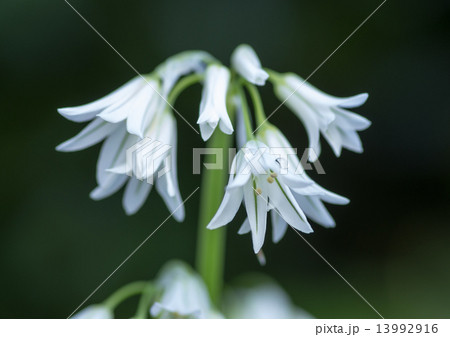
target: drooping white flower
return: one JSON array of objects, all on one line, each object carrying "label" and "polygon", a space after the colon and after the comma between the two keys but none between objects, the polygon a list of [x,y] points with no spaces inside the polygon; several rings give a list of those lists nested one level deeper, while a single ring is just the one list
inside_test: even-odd
[{"label": "drooping white flower", "polygon": [[198,73],[202,73],[206,70],[206,65],[216,60],[208,53],[203,51],[186,51],[173,56],[167,59],[166,61],[156,68],[156,72],[162,80],[163,84],[161,94],[166,97],[180,77],[192,72]]},{"label": "drooping white flower", "polygon": [[[167,110],[166,102],[158,93],[161,88],[159,82],[155,80],[151,82],[151,86],[139,77],[105,97],[92,103],[78,107],[57,110],[65,117],[74,121],[81,122],[93,119],[79,134],[58,146],[57,150],[65,152],[78,151],[94,145],[104,140],[97,164],[97,179],[98,187],[93,190],[90,195],[95,201],[108,197],[116,192],[127,183],[123,199],[123,205],[127,214],[133,214],[139,210],[147,198],[152,186],[144,179],[159,171],[161,165],[153,165],[154,171],[148,172],[146,176],[138,176],[142,181],[127,175],[126,166],[126,151],[145,137],[153,139],[172,146],[165,156],[161,156],[161,161],[167,157],[171,158],[171,167],[170,172],[155,180],[158,189],[170,211],[175,211],[174,217],[179,221],[184,220],[184,208],[181,204],[181,199],[176,176],[176,122],[171,112]],[[153,159],[149,156],[147,160]]]},{"label": "drooping white flower", "polygon": [[359,153],[363,152],[362,144],[357,131],[361,131],[367,129],[371,123],[368,119],[345,109],[346,108],[352,108],[361,106],[368,99],[368,94],[365,93],[345,98],[340,98],[329,95],[323,92],[306,82],[300,77],[291,73],[281,75],[280,80],[274,80],[276,94],[302,121],[306,129],[309,140],[309,147],[313,149],[310,153],[309,157],[311,161],[316,161],[321,152],[320,139],[320,132],[330,145],[335,155],[339,157],[342,149],[343,148]]},{"label": "drooping white flower", "polygon": [[[286,169],[295,173],[305,181],[305,186],[295,187],[289,187],[296,201],[308,218],[325,227],[335,227],[335,222],[333,218],[324,206],[323,202],[340,205],[344,205],[348,203],[348,199],[327,190],[316,183],[306,174],[298,157],[294,152],[292,146],[282,133],[274,126],[267,122],[260,130],[257,137],[266,144],[283,159],[283,164],[286,160]],[[287,229],[287,224],[277,211],[272,209],[271,211],[272,227],[272,238],[275,243],[279,242],[284,235]],[[239,232],[241,234],[249,233],[249,227],[244,223]]]},{"label": "drooping white flower", "polygon": [[230,289],[225,293],[224,308],[224,313],[227,318],[236,319],[308,319],[315,318],[302,309],[294,305],[286,292],[276,283],[265,279],[263,282],[258,283],[247,286],[235,287]]},{"label": "drooping white flower", "polygon": [[233,160],[230,177],[223,200],[217,212],[206,228],[214,229],[228,224],[235,216],[243,199],[246,209],[249,228],[251,228],[254,253],[258,253],[263,245],[265,236],[268,210],[273,207],[289,225],[307,234],[313,231],[299,205],[290,191],[291,187],[307,187],[310,183],[290,172],[280,175],[280,165],[270,153],[266,145],[258,141],[251,140],[241,149]]},{"label": "drooping white flower", "polygon": [[218,125],[222,131],[227,134],[232,134],[234,130],[227,112],[226,101],[227,91],[230,78],[230,73],[227,67],[215,64],[211,64],[206,70],[205,75],[204,85],[200,107],[199,117],[197,123],[200,125],[201,135],[204,141],[208,140]]},{"label": "drooping white flower", "polygon": [[73,319],[113,319],[113,312],[107,307],[103,305],[97,304],[95,305],[91,305],[83,309],[71,317]]},{"label": "drooping white flower", "polygon": [[210,300],[208,291],[201,277],[194,272],[190,267],[183,263],[178,261],[172,261],[165,266],[157,280],[156,284],[159,289],[159,294],[156,301],[152,306],[150,310],[151,316],[155,318],[221,318],[223,317],[219,312],[215,310]]},{"label": "drooping white flower", "polygon": [[232,54],[231,59],[231,63],[234,68],[244,78],[251,83],[258,85],[264,85],[269,76],[267,72],[262,69],[260,60],[255,52],[251,46],[243,44],[236,48]]},{"label": "drooping white flower", "polygon": [[[118,89],[114,91],[110,94],[96,101],[82,106],[57,109],[59,113],[66,118],[72,121],[79,122],[83,122],[91,120],[96,117],[100,117],[102,121],[114,124],[125,121],[128,132],[136,135],[142,137],[145,128],[151,120],[157,110],[161,98],[158,93],[160,86],[157,80],[149,77],[144,79],[137,76]],[[93,129],[88,135],[91,140],[95,140],[92,134],[100,135],[97,125],[93,125]],[[64,150],[71,145],[69,141],[60,145],[60,149]]]}]

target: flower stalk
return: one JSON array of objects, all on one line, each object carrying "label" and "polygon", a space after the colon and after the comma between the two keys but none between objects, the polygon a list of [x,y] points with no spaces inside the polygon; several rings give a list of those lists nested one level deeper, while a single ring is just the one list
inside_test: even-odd
[{"label": "flower stalk", "polygon": [[[225,256],[226,229],[222,228],[212,231],[206,228],[206,226],[214,216],[221,203],[222,197],[222,191],[224,190],[228,174],[228,162],[224,160],[222,169],[218,170],[205,170],[202,174],[202,180],[197,244],[196,261],[196,268],[203,279],[208,289],[212,301],[214,305],[219,306],[222,294]],[[231,145],[232,137],[216,130],[206,144],[208,148],[219,148],[227,152]],[[231,120],[233,119],[234,111],[231,104],[227,104],[229,108],[228,111]],[[216,160],[213,155],[207,155],[205,160]]]},{"label": "flower stalk", "polygon": [[119,289],[103,302],[104,305],[112,310],[113,310],[121,303],[130,297],[141,294],[148,286],[150,282],[144,281],[137,281],[126,285]]}]

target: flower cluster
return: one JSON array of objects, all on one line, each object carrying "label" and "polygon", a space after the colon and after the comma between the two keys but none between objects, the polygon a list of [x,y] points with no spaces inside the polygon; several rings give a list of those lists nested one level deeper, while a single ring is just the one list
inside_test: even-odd
[{"label": "flower cluster", "polygon": [[[247,218],[239,230],[240,234],[251,232],[254,252],[259,253],[265,240],[267,221],[267,212],[271,214],[273,242],[279,242],[289,226],[304,233],[312,232],[311,220],[325,227],[332,227],[336,224],[323,203],[346,205],[349,200],[323,188],[306,175],[298,157],[292,153],[292,147],[282,132],[267,120],[257,86],[264,86],[268,80],[272,83],[276,95],[303,123],[309,139],[309,160],[314,163],[321,154],[320,135],[329,143],[337,157],[343,148],[362,153],[361,141],[357,132],[365,129],[371,124],[367,119],[345,109],[361,106],[369,95],[361,94],[346,98],[340,98],[328,95],[311,85],[295,74],[281,74],[263,67],[254,50],[249,45],[241,45],[232,53],[230,69],[207,53],[199,51],[185,52],[171,57],[149,74],[137,77],[105,97],[90,104],[58,110],[61,115],[74,122],[90,122],[80,133],[57,147],[58,151],[79,151],[103,141],[97,165],[97,186],[91,193],[91,198],[98,200],[110,196],[126,185],[123,200],[123,206],[127,214],[133,214],[141,208],[153,186],[145,181],[150,178],[156,182],[156,188],[177,221],[184,220],[185,213],[178,184],[176,165],[177,129],[173,106],[176,98],[187,87],[195,83],[203,83],[203,88],[197,121],[202,139],[206,142],[216,131],[231,135],[234,131],[233,120],[236,115],[239,150],[232,163],[232,170],[222,203],[206,228],[213,229],[226,225],[232,221],[241,204],[245,205]],[[141,161],[131,168],[128,162],[127,150],[144,138],[156,140],[151,151],[145,157],[146,162],[152,161],[151,169],[142,170],[136,169],[146,164]],[[158,174],[162,167],[170,162],[170,169],[164,174]],[[250,113],[250,106],[246,101],[251,98],[255,119]],[[164,145],[169,145],[169,150],[162,153],[158,149]],[[276,154],[272,149],[281,149]]]}]

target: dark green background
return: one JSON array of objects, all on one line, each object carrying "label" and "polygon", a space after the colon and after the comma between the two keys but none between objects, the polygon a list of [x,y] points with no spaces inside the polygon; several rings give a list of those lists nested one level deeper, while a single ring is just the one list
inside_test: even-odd
[{"label": "dark green background", "polygon": [[[316,177],[326,187],[353,200],[347,207],[330,207],[339,225],[333,230],[317,229],[308,239],[353,286],[386,318],[450,317],[449,184],[450,173],[449,150],[449,21],[449,1],[389,1],[310,79],[311,83],[332,94],[345,96],[363,92],[370,92],[368,103],[356,110],[374,122],[362,135],[366,153],[359,155],[345,151],[340,159],[335,158],[325,143],[321,161],[328,175]],[[153,192],[144,208],[136,216],[126,217],[121,207],[121,193],[101,202],[90,201],[88,194],[95,186],[95,165],[99,147],[70,154],[55,152],[55,146],[79,131],[82,126],[67,121],[56,113],[58,107],[87,103],[109,92],[135,75],[128,65],[78,17],[63,0],[3,0],[0,5],[1,141],[2,146],[0,264],[0,317],[66,317],[169,213],[157,193]],[[170,55],[188,49],[205,49],[228,65],[229,56],[236,45],[245,41],[255,47],[264,65],[279,71],[294,71],[306,78],[382,1],[99,1],[71,0],[72,5],[140,72],[148,72]],[[245,271],[262,271],[271,275],[287,289],[297,304],[319,318],[376,318],[376,314],[291,230],[277,246],[266,240],[267,267],[260,267],[252,253],[250,237],[236,235],[243,214],[242,210],[236,222],[228,226],[226,276],[227,282]],[[104,285],[89,303],[99,302],[120,286],[134,280],[152,278],[166,260],[178,257],[193,263],[199,198],[198,193],[186,204],[187,218],[181,225],[170,219],[142,249]],[[183,197],[187,196],[200,184],[200,177],[191,175],[191,148],[202,146],[201,139],[179,119],[179,178]],[[281,108],[271,120],[284,131],[295,146],[306,146],[303,125],[285,108]],[[200,89],[188,90],[177,105],[191,123],[196,122]],[[269,87],[263,91],[266,110],[272,111],[278,104]]]}]

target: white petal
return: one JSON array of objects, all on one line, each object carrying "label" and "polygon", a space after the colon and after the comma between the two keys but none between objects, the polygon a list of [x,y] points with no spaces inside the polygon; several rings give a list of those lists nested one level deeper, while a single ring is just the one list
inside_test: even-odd
[{"label": "white petal", "polygon": [[180,222],[184,221],[185,217],[185,209],[182,201],[181,196],[178,185],[174,186],[176,181],[174,182],[173,178],[169,172],[164,175],[156,181],[156,186],[159,193],[163,199],[167,207],[177,221]]},{"label": "white petal", "polygon": [[347,198],[339,195],[324,188],[317,184],[313,184],[315,185],[308,186],[304,188],[298,188],[300,189],[293,188],[292,191],[296,194],[307,196],[318,196],[324,201],[328,203],[339,205],[346,205],[351,201]]},{"label": "white petal", "polygon": [[131,177],[125,189],[123,200],[123,206],[125,211],[128,216],[134,214],[142,207],[150,192],[152,187],[153,186],[145,181],[141,181]]},{"label": "white petal", "polygon": [[115,130],[117,126],[115,125],[104,122],[101,118],[97,118],[90,123],[79,133],[74,137],[64,142],[56,147],[56,150],[63,152],[68,152],[81,150],[87,148],[96,144],[101,141]]},{"label": "white petal", "polygon": [[323,132],[322,133],[324,137],[331,147],[336,157],[339,157],[341,153],[342,149],[342,139],[341,134],[335,124],[332,124]]},{"label": "white petal", "polygon": [[361,153],[363,152],[363,148],[361,140],[359,136],[356,131],[352,131],[339,129],[339,130],[341,137],[342,142],[342,146],[347,149],[357,153]]},{"label": "white petal", "polygon": [[277,210],[271,210],[270,213],[271,213],[272,229],[272,239],[274,243],[278,243],[284,236],[287,230],[288,226],[288,225],[284,219],[277,213]]},{"label": "white petal", "polygon": [[250,224],[248,218],[246,218],[240,228],[238,232],[239,235],[241,235],[249,233],[251,230]]},{"label": "white petal", "polygon": [[93,118],[104,109],[113,104],[121,101],[131,96],[136,89],[140,84],[141,78],[137,77],[128,82],[118,89],[106,96],[98,100],[88,104],[76,107],[61,108],[57,110],[61,115],[68,119],[72,121],[78,122],[82,122],[87,121]]},{"label": "white petal", "polygon": [[336,115],[336,122],[340,128],[347,130],[353,130],[362,131],[368,128],[372,123],[366,118],[358,114],[339,108],[333,108],[333,111]]},{"label": "white petal", "polygon": [[292,194],[288,188],[285,185],[279,184],[276,179],[275,182],[271,184],[268,184],[269,188],[269,202],[276,208],[283,219],[291,226],[305,233],[309,233],[314,232],[306,219],[306,217]]},{"label": "white petal", "polygon": [[334,220],[322,202],[318,197],[305,196],[299,195],[294,195],[297,201],[302,209],[308,217],[317,223],[323,226],[328,228],[335,227],[335,222]]},{"label": "white petal", "polygon": [[309,147],[314,151],[310,151],[309,158],[312,162],[316,161],[320,154],[320,124],[319,117],[315,111],[310,108],[305,102],[295,95],[289,97],[290,93],[289,89],[285,87],[277,87],[275,92],[279,98],[283,101],[288,98],[285,104],[292,110],[303,123],[305,128],[308,135],[309,143]]},{"label": "white petal", "polygon": [[219,208],[214,216],[210,222],[207,226],[208,229],[215,229],[225,225],[232,221],[236,214],[241,204],[243,197],[243,192],[242,188],[237,188],[235,189],[227,189],[225,193],[224,197]]},{"label": "white petal", "polygon": [[269,76],[267,72],[262,69],[260,61],[253,48],[248,45],[241,45],[236,48],[231,57],[231,61],[232,65],[240,75],[244,77],[248,81],[254,84],[259,85],[264,85],[266,80]]},{"label": "white petal", "polygon": [[[142,90],[142,93],[134,99],[134,104],[129,113],[127,120],[127,128],[128,132],[136,135],[142,138],[144,137],[144,131],[148,126],[153,117],[157,111],[157,109],[161,107],[161,102],[162,100],[158,94],[148,85]],[[157,87],[157,82],[152,82],[153,87]]]},{"label": "white petal", "polygon": [[358,107],[364,104],[368,98],[369,95],[367,93],[364,93],[341,99],[344,100],[337,105],[344,108],[353,108]]},{"label": "white petal", "polygon": [[156,186],[159,193],[162,197],[171,213],[173,213],[173,217],[179,222],[184,221],[185,215],[185,209],[182,200],[178,184],[177,173],[177,137],[176,132],[173,132],[171,144],[172,144],[170,160],[168,164],[170,168],[170,171],[165,173],[162,177],[157,178]]},{"label": "white petal", "polygon": [[208,123],[203,123],[199,125],[202,139],[204,140],[202,141],[207,141],[211,136],[213,133],[215,129],[217,124],[216,125]]},{"label": "white petal", "polygon": [[307,82],[304,81],[304,79],[297,75],[290,73],[286,74],[284,78],[287,84],[299,95],[310,101],[314,104],[333,106],[339,106],[344,108],[348,108],[357,107],[363,104],[367,99],[369,95],[365,93],[349,97],[341,98],[330,95],[323,92]]},{"label": "white petal", "polygon": [[124,125],[121,125],[116,129],[114,133],[109,136],[102,146],[97,164],[97,172],[96,176],[98,184],[101,185],[103,184],[106,178],[112,174],[106,171],[108,169],[117,166],[117,165],[125,162],[126,158],[126,151],[129,146],[137,141],[138,138],[136,136],[132,136],[127,133]]},{"label": "white petal", "polygon": [[[254,183],[252,180],[248,181],[244,188],[244,198],[247,215],[250,225],[252,234],[253,248],[255,254],[259,252],[263,245],[265,236],[267,221],[267,211],[268,207],[267,203],[268,199],[267,188],[264,180],[259,177],[254,177]],[[261,195],[257,194],[255,189],[261,188]]]},{"label": "white petal", "polygon": [[248,181],[251,177],[251,172],[247,173],[243,172],[248,164],[245,160],[244,156],[242,151],[239,151],[233,160],[231,168],[231,172],[228,184],[226,189],[242,188]]},{"label": "white petal", "polygon": [[180,77],[191,72],[196,72],[198,73],[203,72],[206,64],[214,60],[214,58],[208,53],[201,51],[188,51],[173,56],[167,59],[164,63],[157,67],[156,71],[161,78],[163,85],[162,92],[163,96],[167,96]]},{"label": "white petal", "polygon": [[90,193],[90,197],[94,200],[100,200],[108,197],[115,193],[124,185],[128,178],[129,177],[125,175],[121,175],[115,174],[109,176],[103,184],[98,186]]},{"label": "white petal", "polygon": [[226,103],[226,98],[230,76],[229,70],[223,66],[214,64],[207,67],[205,78],[200,107],[199,118],[197,122],[200,126],[203,140],[207,140],[209,138],[220,121],[220,127],[222,131],[227,134],[231,134],[233,132],[233,128],[227,112]]}]

